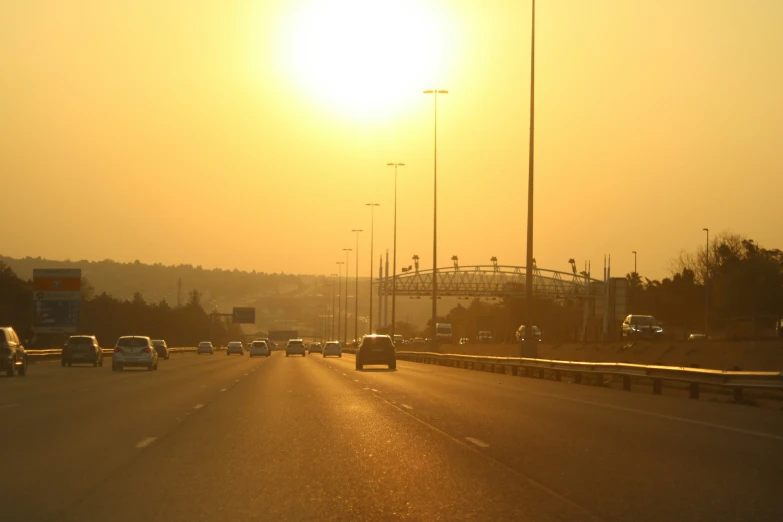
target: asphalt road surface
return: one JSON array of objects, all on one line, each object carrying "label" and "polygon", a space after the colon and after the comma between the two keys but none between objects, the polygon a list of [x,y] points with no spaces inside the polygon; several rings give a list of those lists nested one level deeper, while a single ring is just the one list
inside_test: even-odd
[{"label": "asphalt road surface", "polygon": [[394,371],[373,367],[354,371],[354,358],[290,357],[276,351],[270,358],[176,354],[156,372],[85,367],[62,368],[54,362],[31,366],[27,378],[0,378],[0,521],[17,521],[204,521],[351,520],[676,521],[780,521],[783,517],[783,412],[752,407],[658,396],[404,362]]}]

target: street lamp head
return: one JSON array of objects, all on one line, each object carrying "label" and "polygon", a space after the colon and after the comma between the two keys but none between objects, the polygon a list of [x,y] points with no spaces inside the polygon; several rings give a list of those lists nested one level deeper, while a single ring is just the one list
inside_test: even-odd
[{"label": "street lamp head", "polygon": [[363,232],[363,230],[359,229],[356,229],[352,230],[352,232]]},{"label": "street lamp head", "polygon": [[426,94],[432,94],[436,91],[432,90],[424,90],[423,93]]},{"label": "street lamp head", "polygon": [[703,231],[708,232],[709,232],[709,229],[707,228],[703,228]]},{"label": "street lamp head", "polygon": [[440,94],[446,94],[450,92],[447,90],[438,90],[437,93]]},{"label": "street lamp head", "polygon": [[380,204],[376,203],[367,203],[366,206],[380,206]]},{"label": "street lamp head", "polygon": [[636,252],[635,250],[631,252],[635,255],[637,254],[637,251]]}]

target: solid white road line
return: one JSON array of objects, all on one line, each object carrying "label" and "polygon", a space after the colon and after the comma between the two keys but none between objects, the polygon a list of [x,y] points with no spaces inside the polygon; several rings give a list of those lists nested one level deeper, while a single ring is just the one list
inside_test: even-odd
[{"label": "solid white road line", "polygon": [[466,440],[481,448],[488,448],[490,445],[484,442],[479,439],[471,437],[465,437]]},{"label": "solid white road line", "polygon": [[138,443],[137,442],[136,448],[144,448],[148,446],[153,443],[156,439],[156,437],[149,437],[142,440]]}]

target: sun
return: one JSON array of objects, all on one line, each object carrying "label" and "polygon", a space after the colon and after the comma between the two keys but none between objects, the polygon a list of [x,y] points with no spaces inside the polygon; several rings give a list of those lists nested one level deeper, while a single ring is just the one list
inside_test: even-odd
[{"label": "sun", "polygon": [[279,60],[287,80],[298,90],[316,99],[328,109],[357,118],[371,118],[392,115],[405,109],[411,99],[446,75],[456,51],[453,25],[445,13],[436,12],[434,5],[420,0],[381,1],[377,0],[313,0],[299,3],[292,8],[281,27]]}]

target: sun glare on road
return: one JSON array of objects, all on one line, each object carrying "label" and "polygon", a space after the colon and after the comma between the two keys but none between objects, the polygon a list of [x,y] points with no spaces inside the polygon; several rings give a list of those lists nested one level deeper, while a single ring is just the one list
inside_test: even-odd
[{"label": "sun glare on road", "polygon": [[400,0],[393,2],[381,2],[362,0],[335,0],[330,2],[312,1],[293,6],[281,27],[280,61],[289,81],[328,108],[350,118],[363,119],[397,114],[427,87],[443,76],[456,52],[453,26],[445,14],[414,0]]}]

